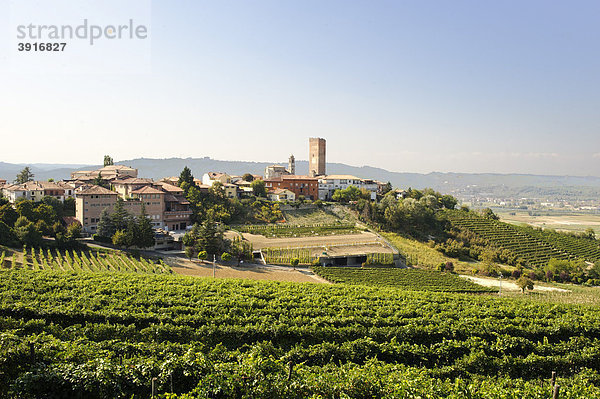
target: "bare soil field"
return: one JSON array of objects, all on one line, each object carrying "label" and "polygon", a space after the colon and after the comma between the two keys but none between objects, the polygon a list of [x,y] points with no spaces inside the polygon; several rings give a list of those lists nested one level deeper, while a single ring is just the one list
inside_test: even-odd
[{"label": "bare soil field", "polygon": [[[311,271],[300,269],[294,271],[292,268],[275,266],[264,266],[252,264],[246,264],[238,267],[234,266],[216,265],[215,272],[215,278],[234,278],[260,280],[298,282],[323,283],[328,283],[327,281],[313,274]],[[212,264],[207,264],[176,257],[164,257],[163,260],[172,268],[175,273],[188,276],[209,277],[213,277],[213,268]]]},{"label": "bare soil field", "polygon": [[[521,289],[517,286],[515,282],[504,280],[500,281],[499,279],[480,277],[468,276],[464,275],[460,275],[460,277],[468,279],[479,285],[490,287],[502,287],[502,290],[513,291],[521,291]],[[536,283],[534,287],[533,291],[550,291],[565,292],[569,292],[569,290],[553,287],[546,286],[542,286]]]},{"label": "bare soil field", "polygon": [[[527,211],[513,211],[509,212],[503,211],[496,211],[502,221],[514,224],[528,224],[536,227],[549,228],[566,231],[572,231],[582,232],[591,227],[598,233],[600,233],[600,215],[580,213],[572,213],[564,214],[540,211],[540,216],[530,216]],[[515,213],[513,216],[509,213]]]},{"label": "bare soil field", "polygon": [[384,242],[375,234],[368,232],[361,232],[357,234],[306,237],[282,238],[269,238],[259,235],[244,233],[243,237],[252,243],[255,250],[266,248],[285,248],[308,247],[317,247],[330,245],[355,244],[370,243],[375,244]]}]

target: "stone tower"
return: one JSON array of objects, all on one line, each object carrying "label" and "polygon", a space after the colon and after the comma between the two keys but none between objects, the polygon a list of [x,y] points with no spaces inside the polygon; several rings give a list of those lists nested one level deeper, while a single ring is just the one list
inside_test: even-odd
[{"label": "stone tower", "polygon": [[326,174],[326,140],[322,138],[309,138],[309,175],[313,177]]},{"label": "stone tower", "polygon": [[288,171],[290,175],[295,175],[296,173],[295,162],[295,158],[293,154],[289,157],[288,167]]}]

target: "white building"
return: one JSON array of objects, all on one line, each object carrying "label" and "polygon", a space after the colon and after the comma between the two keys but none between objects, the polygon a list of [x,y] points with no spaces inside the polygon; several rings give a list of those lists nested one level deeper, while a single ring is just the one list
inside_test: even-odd
[{"label": "white building", "polygon": [[351,186],[354,186],[360,189],[364,189],[370,192],[372,201],[376,199],[378,188],[378,184],[373,180],[367,179],[363,179],[350,175],[328,175],[323,177],[319,178],[319,199],[324,200],[331,200],[334,192],[339,189],[345,189]]},{"label": "white building", "polygon": [[231,176],[225,173],[219,172],[208,172],[203,175],[202,180],[202,184],[209,186],[211,186],[217,181],[223,184],[223,185],[232,183],[231,182]]}]

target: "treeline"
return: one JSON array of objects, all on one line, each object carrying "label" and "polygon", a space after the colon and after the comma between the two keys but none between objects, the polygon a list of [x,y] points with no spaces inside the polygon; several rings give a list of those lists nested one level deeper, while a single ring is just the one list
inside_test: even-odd
[{"label": "treeline", "polygon": [[436,217],[436,212],[440,209],[454,209],[458,202],[452,195],[444,195],[432,189],[417,190],[408,188],[405,198],[397,198],[396,193],[392,191],[387,193],[380,202],[374,202],[364,198],[359,198],[353,206],[362,221],[374,224],[387,231],[406,233],[418,239],[425,239],[432,234],[443,235],[446,222]]},{"label": "treeline", "polygon": [[63,248],[68,248],[76,246],[76,239],[81,236],[81,225],[77,222],[66,226],[62,219],[66,213],[70,213],[73,201],[69,200],[65,204],[53,197],[47,196],[36,202],[25,199],[19,199],[14,206],[5,198],[0,197],[0,244],[13,247],[24,245],[36,247],[42,244],[43,236],[50,236],[54,238],[57,246]]},{"label": "treeline", "polygon": [[140,216],[134,216],[124,209],[122,198],[118,198],[112,213],[106,208],[102,211],[97,226],[96,234],[93,235],[93,239],[100,242],[111,242],[116,246],[128,248],[130,247],[145,248],[154,246],[154,232],[152,224],[146,213],[144,202],[142,203]]},{"label": "treeline", "polygon": [[190,169],[186,167],[180,174],[178,184],[183,190],[193,212],[192,221],[200,224],[210,219],[215,222],[227,224],[261,223],[274,223],[283,219],[279,204],[269,201],[265,198],[266,192],[262,181],[253,181],[253,196],[241,199],[227,197],[224,187],[220,182],[216,182],[207,190],[201,190],[195,183]]}]

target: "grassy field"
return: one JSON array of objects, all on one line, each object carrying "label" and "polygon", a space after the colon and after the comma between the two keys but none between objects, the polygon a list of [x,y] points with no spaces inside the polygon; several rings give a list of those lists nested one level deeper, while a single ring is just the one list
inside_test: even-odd
[{"label": "grassy field", "polygon": [[542,211],[534,211],[540,216],[530,216],[528,211],[520,211],[501,209],[494,209],[494,212],[499,216],[501,220],[508,223],[520,225],[527,224],[537,227],[548,228],[565,231],[578,232],[582,232],[589,228],[593,228],[600,235],[600,214],[595,214],[572,212]]},{"label": "grassy field", "polygon": [[457,260],[457,259],[448,257],[426,244],[413,239],[407,238],[395,233],[382,233],[380,234],[399,250],[402,255],[406,256],[409,261],[415,266],[432,269],[436,269],[441,263],[445,263],[449,261],[453,263],[456,272],[461,273],[472,274],[473,270],[477,268],[479,262],[466,262]]}]

